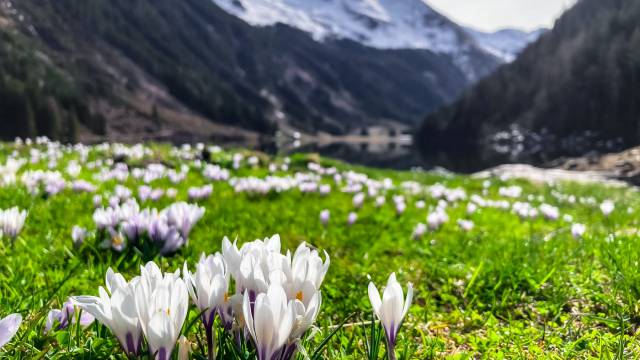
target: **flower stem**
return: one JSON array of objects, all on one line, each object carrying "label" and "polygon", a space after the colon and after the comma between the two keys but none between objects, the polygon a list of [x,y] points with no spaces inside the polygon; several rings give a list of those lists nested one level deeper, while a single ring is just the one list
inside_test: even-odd
[{"label": "flower stem", "polygon": [[390,342],[387,342],[387,350],[388,360],[396,360],[395,347],[394,345],[390,344]]},{"label": "flower stem", "polygon": [[208,352],[208,359],[211,360],[215,360],[216,354],[216,339],[213,335],[213,323],[211,327],[206,327],[206,333]]}]

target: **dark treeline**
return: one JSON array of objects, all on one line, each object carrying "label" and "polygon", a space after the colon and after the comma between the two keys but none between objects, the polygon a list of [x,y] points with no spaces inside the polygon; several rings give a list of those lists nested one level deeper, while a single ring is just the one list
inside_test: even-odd
[{"label": "dark treeline", "polygon": [[476,142],[495,132],[506,128],[511,124],[517,124],[524,129],[539,131],[546,128],[550,133],[563,137],[578,134],[590,129],[605,138],[622,137],[628,144],[637,143],[640,135],[640,0],[582,0],[558,21],[554,29],[528,48],[514,63],[505,66],[476,85],[452,105],[427,118],[419,134],[420,141],[425,145],[444,146],[454,139],[458,142]]},{"label": "dark treeline", "polygon": [[17,137],[33,137],[40,135],[71,142],[77,140],[78,128],[81,124],[99,134],[104,132],[104,123],[99,116],[91,116],[81,96],[60,71],[51,66],[44,55],[35,51],[33,45],[26,39],[16,33],[4,32],[0,34],[0,137],[5,140]]}]

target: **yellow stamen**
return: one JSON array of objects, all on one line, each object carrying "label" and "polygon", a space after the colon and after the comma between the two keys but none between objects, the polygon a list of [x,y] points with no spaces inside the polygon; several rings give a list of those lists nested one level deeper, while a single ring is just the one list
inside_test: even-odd
[{"label": "yellow stamen", "polygon": [[296,295],[296,299],[300,301],[303,301],[304,296],[303,295],[302,291],[298,291]]},{"label": "yellow stamen", "polygon": [[118,246],[122,245],[124,241],[122,237],[119,235],[117,235],[112,238],[112,243],[114,246]]}]

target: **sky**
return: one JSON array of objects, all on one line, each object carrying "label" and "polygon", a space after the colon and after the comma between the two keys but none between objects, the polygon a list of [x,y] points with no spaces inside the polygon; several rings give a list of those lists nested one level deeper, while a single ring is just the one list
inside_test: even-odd
[{"label": "sky", "polygon": [[468,26],[485,31],[493,31],[507,27],[525,30],[533,30],[540,27],[552,27],[554,22],[564,11],[572,6],[578,0],[426,0],[426,2],[459,24]]}]

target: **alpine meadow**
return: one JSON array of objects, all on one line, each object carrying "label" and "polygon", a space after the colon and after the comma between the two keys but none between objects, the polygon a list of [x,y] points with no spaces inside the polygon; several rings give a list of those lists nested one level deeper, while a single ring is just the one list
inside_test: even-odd
[{"label": "alpine meadow", "polygon": [[0,360],[311,360],[640,359],[640,0],[0,0]]}]

